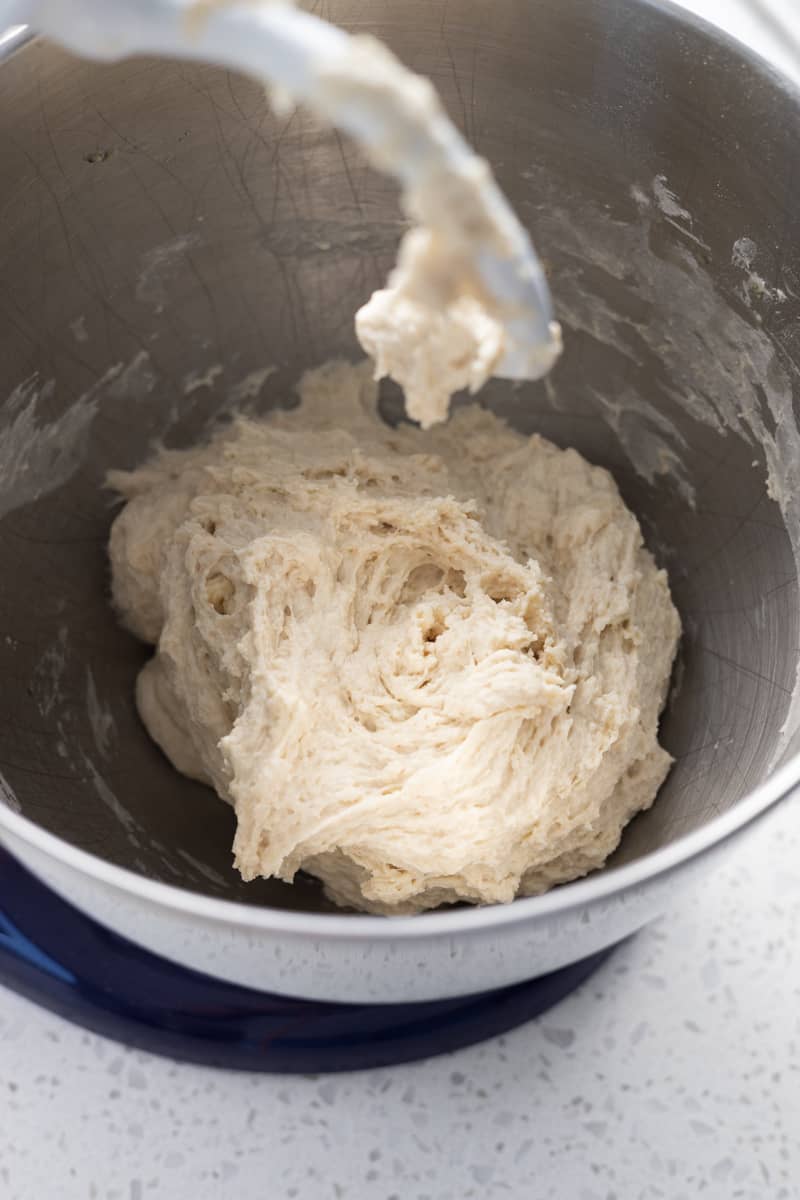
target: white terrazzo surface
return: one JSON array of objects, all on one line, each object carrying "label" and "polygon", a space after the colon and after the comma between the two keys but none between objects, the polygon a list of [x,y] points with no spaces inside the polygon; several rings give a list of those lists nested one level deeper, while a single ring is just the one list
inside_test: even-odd
[{"label": "white terrazzo surface", "polygon": [[[794,800],[762,826],[701,894],[619,951],[588,984],[540,1021],[480,1047],[414,1066],[328,1078],[252,1077],[174,1065],[87,1035],[0,988],[0,1200],[425,1200],[516,1197],[543,1200],[800,1200],[800,801]],[[687,0],[686,5],[754,38],[754,26],[743,22],[744,0]]]},{"label": "white terrazzo surface", "polygon": [[553,1200],[797,1200],[800,1194],[800,801],[792,801],[753,834],[742,851],[689,903],[618,951],[590,982],[539,1021],[479,1047],[412,1066],[318,1078],[254,1077],[171,1064],[86,1034],[0,991],[0,1197],[4,1200],[226,1200],[500,1200],[505,1197]]}]

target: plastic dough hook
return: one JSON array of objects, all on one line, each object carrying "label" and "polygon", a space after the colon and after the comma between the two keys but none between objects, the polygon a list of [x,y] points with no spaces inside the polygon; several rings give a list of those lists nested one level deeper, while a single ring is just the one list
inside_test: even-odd
[{"label": "plastic dough hook", "polygon": [[561,344],[544,273],[527,234],[488,170],[453,126],[429,82],[405,69],[391,53],[371,38],[354,37],[316,17],[275,0],[0,0],[0,27],[23,23],[80,56],[115,61],[138,53],[204,61],[243,71],[270,85],[274,97],[304,104],[360,142],[376,166],[395,175],[402,184],[407,215],[439,238],[467,269],[475,294],[503,327],[502,350],[491,372],[510,379],[536,379],[546,374],[558,357]]}]

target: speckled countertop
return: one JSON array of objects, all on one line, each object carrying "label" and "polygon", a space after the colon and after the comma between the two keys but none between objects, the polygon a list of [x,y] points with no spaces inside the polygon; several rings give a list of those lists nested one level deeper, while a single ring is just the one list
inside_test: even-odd
[{"label": "speckled countertop", "polygon": [[[313,1200],[456,1200],[528,1197],[532,1200],[800,1200],[800,801],[795,799],[759,828],[702,892],[622,948],[583,988],[538,1022],[482,1046],[414,1066],[328,1078],[251,1077],[172,1064],[85,1034],[0,988],[0,1200]],[[688,5],[754,40],[758,32],[743,0],[686,0]]]},{"label": "speckled countertop", "polygon": [[84,1033],[6,993],[0,993],[0,1190],[2,1200],[316,1200],[492,1200],[507,1197],[552,1200],[796,1200],[800,1195],[800,883],[800,801],[791,801],[756,832],[696,899],[616,952],[589,983],[538,1022],[473,1049],[404,1068],[318,1078],[254,1077],[171,1064]]}]

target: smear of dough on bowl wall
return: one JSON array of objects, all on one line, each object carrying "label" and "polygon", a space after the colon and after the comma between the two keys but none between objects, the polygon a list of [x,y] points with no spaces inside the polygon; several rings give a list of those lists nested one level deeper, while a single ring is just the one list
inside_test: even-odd
[{"label": "smear of dough on bowl wall", "polygon": [[137,699],[144,723],[178,770],[212,785],[236,810],[235,862],[245,879],[312,872],[340,905],[378,913],[409,913],[450,902],[495,903],[537,893],[603,865],[632,816],[651,805],[672,761],[656,740],[681,627],[663,571],[657,568],[609,473],[537,436],[526,438],[477,405],[459,410],[443,428],[389,427],[377,416],[377,390],[368,366],[333,362],[306,374],[300,385],[301,406],[256,420],[240,417],[202,446],[160,452],[134,472],[111,471],[109,482],[127,501],[110,534],[114,602],[126,626],[157,650],[138,678]]}]

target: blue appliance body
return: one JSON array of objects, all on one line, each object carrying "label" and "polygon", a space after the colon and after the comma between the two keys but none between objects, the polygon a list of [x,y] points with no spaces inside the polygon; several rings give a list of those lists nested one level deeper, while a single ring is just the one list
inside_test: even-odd
[{"label": "blue appliance body", "polygon": [[224,1068],[281,1073],[322,1073],[388,1066],[452,1051],[507,1031],[541,1014],[579,986],[607,956],[608,951],[533,981],[482,994],[431,1002],[391,1005],[328,1003],[259,992],[190,970],[147,951],[99,924],[54,893],[4,850],[0,849],[0,983],[80,1026],[135,1047],[181,1060]]}]

